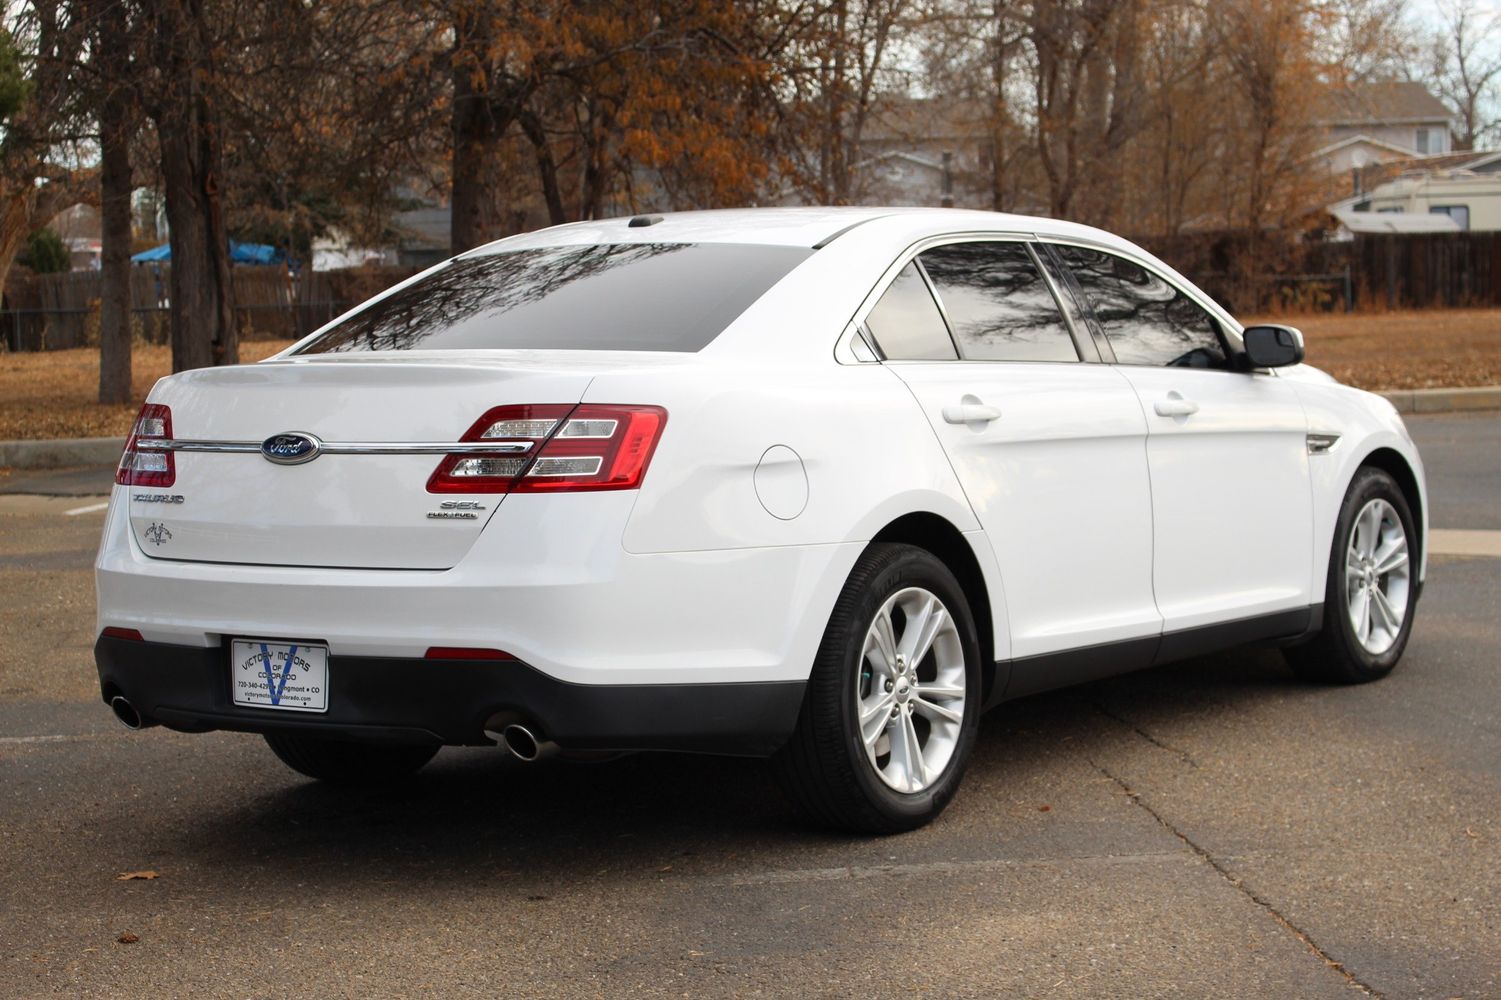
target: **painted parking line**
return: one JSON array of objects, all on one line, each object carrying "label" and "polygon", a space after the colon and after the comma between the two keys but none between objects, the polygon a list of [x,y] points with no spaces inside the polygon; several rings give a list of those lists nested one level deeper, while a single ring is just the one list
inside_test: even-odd
[{"label": "painted parking line", "polygon": [[109,506],[109,501],[97,503],[68,510],[64,512],[65,516],[76,516],[103,510]]},{"label": "painted parking line", "polygon": [[1431,529],[1429,540],[1429,550],[1432,555],[1484,556],[1501,557],[1501,530],[1475,530]]}]

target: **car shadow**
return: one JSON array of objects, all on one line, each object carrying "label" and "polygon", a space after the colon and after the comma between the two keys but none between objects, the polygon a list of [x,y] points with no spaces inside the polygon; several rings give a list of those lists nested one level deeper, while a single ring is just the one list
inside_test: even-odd
[{"label": "car shadow", "polygon": [[[883,860],[882,840],[825,833],[804,825],[782,795],[765,760],[643,753],[593,764],[554,760],[522,765],[495,749],[444,750],[418,777],[373,788],[339,788],[288,776],[286,783],[255,797],[239,799],[234,808],[203,814],[177,831],[179,849],[218,869],[252,875],[296,859],[300,878],[347,874],[352,866],[395,878],[460,879],[523,873],[532,882],[626,869],[644,872],[735,867],[764,854],[798,847],[798,865],[849,864],[852,856]],[[1141,710],[1160,722],[1228,703],[1317,696],[1320,689],[1296,682],[1275,651],[1246,650],[1190,661],[1010,703],[986,716],[966,780],[976,786],[1004,787],[1062,759],[1091,759],[1118,737],[1124,720]],[[963,795],[942,822],[907,837],[939,839],[946,824],[963,821]],[[246,744],[242,752],[263,756],[268,767],[279,767],[262,746]]]}]

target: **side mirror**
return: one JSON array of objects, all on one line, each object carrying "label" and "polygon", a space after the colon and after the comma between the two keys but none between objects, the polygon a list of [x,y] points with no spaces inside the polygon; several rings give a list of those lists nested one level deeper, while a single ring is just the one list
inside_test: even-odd
[{"label": "side mirror", "polygon": [[1275,368],[1298,364],[1304,360],[1304,340],[1300,331],[1292,327],[1280,325],[1258,325],[1245,328],[1243,332],[1243,340],[1246,356],[1252,368]]}]

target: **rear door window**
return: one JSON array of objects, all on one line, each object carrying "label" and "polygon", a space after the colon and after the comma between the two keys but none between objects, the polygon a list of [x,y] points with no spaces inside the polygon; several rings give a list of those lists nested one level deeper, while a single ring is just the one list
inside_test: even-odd
[{"label": "rear door window", "polygon": [[762,245],[665,243],[574,246],[522,250],[462,258],[342,320],[296,352],[303,355],[341,352],[490,349],[590,350],[695,352],[706,346],[738,316],[814,251],[806,248]]},{"label": "rear door window", "polygon": [[866,326],[885,358],[889,360],[956,360],[958,355],[939,308],[916,264],[909,262],[891,283],[866,318]]},{"label": "rear door window", "polygon": [[992,361],[1078,361],[1077,350],[1059,306],[1026,246],[1015,242],[967,242],[940,247],[924,252],[920,257],[952,329],[954,340],[965,360]]},{"label": "rear door window", "polygon": [[1057,244],[1058,253],[1074,277],[1119,363],[1134,365],[1226,369],[1231,367],[1218,322],[1204,308],[1159,276],[1132,261],[1101,250]]}]

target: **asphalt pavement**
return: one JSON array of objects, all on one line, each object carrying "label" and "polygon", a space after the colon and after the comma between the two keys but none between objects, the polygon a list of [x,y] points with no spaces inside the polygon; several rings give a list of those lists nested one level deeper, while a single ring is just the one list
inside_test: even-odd
[{"label": "asphalt pavement", "polygon": [[[123,731],[98,699],[90,651],[94,623],[90,563],[103,516],[92,493],[108,487],[107,470],[0,479],[0,913],[0,996],[620,996],[1501,997],[1501,559],[1470,555],[1465,534],[1434,558],[1410,649],[1390,679],[1354,689],[1299,684],[1274,650],[1242,650],[1013,703],[987,717],[962,793],[934,826],[882,840],[831,836],[801,827],[760,762],[648,754],[605,763],[520,765],[491,750],[446,750],[415,780],[369,792],[326,789],[286,771],[255,736]],[[1435,528],[1501,531],[1501,414],[1409,418],[1428,465]]]}]

